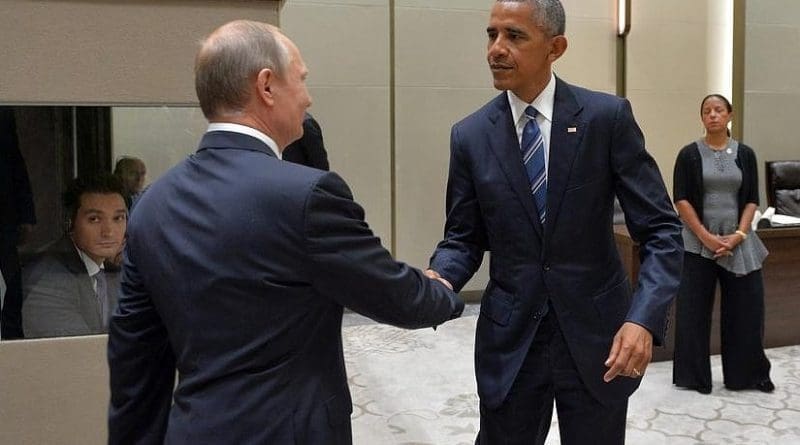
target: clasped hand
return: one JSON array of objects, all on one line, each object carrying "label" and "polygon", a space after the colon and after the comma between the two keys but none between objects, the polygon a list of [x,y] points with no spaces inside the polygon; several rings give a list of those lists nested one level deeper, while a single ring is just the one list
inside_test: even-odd
[{"label": "clasped hand", "polygon": [[718,235],[710,234],[704,239],[702,241],[706,248],[714,252],[714,257],[715,259],[726,256],[732,256],[734,248],[743,241],[742,237],[736,233],[725,235]]}]

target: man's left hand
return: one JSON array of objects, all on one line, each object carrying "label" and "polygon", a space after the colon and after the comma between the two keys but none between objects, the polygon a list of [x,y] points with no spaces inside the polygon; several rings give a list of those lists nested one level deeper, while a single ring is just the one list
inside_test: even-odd
[{"label": "man's left hand", "polygon": [[609,369],[603,378],[605,382],[609,382],[620,375],[632,378],[639,378],[643,376],[652,358],[652,334],[642,326],[631,322],[625,322],[615,336],[608,358],[605,364]]}]

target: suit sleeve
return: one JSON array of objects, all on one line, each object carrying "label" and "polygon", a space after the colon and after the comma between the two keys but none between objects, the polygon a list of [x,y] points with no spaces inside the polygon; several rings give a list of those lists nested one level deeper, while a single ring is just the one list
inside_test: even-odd
[{"label": "suit sleeve", "polygon": [[689,190],[688,177],[690,173],[688,167],[688,153],[686,147],[679,152],[676,160],[673,172],[673,201],[688,200],[689,198]]},{"label": "suit sleeve", "polygon": [[615,177],[615,191],[625,214],[626,225],[633,239],[639,243],[641,265],[637,284],[626,320],[644,326],[652,333],[655,345],[663,345],[666,333],[666,321],[669,308],[679,286],[683,257],[683,243],[681,233],[681,224],[670,201],[659,170],[654,159],[645,149],[643,136],[634,119],[629,101],[623,100],[619,103],[614,124],[612,151],[612,167]]},{"label": "suit sleeve", "polygon": [[83,335],[92,333],[90,327],[81,314],[80,305],[80,291],[75,285],[76,281],[82,278],[89,279],[88,274],[78,278],[61,266],[54,265],[51,259],[47,259],[45,263],[32,265],[33,270],[24,279],[24,292],[25,298],[22,311],[23,330],[27,338],[49,337]]},{"label": "suit sleeve", "polygon": [[308,166],[327,171],[329,170],[329,163],[326,150],[324,144],[321,128],[315,119],[309,116],[304,122],[304,136],[301,138],[308,161]]},{"label": "suit sleeve", "polygon": [[10,175],[10,181],[12,187],[9,198],[13,200],[17,219],[17,224],[35,224],[36,220],[32,189],[29,178],[25,161],[20,151],[15,117],[12,109],[4,107],[0,110],[0,126],[5,134],[6,147],[9,165]]},{"label": "suit sleeve", "polygon": [[480,267],[484,253],[488,248],[482,216],[469,164],[463,149],[458,126],[454,126],[451,131],[451,148],[448,180],[446,194],[446,217],[444,238],[438,245],[430,260],[430,268],[438,272],[452,284],[458,292]]},{"label": "suit sleeve", "polygon": [[740,150],[745,150],[747,161],[742,169],[743,175],[743,181],[747,181],[747,196],[744,197],[745,203],[759,204],[758,175],[757,160],[755,152],[751,147],[744,145],[740,145]]},{"label": "suit sleeve", "polygon": [[131,259],[131,247],[126,246],[121,283],[121,294],[109,328],[108,355],[111,395],[109,411],[109,444],[162,444],[165,435],[175,379],[175,358],[169,343],[166,329],[159,316],[136,268],[135,260]]},{"label": "suit sleeve", "polygon": [[313,285],[318,292],[359,313],[384,323],[406,328],[418,328],[437,325],[460,315],[465,305],[459,297],[440,283],[424,276],[421,271],[394,260],[365,222],[363,209],[353,201],[350,191],[342,179],[331,172],[321,177],[311,192],[306,203],[304,233],[306,238],[308,255],[311,261],[309,273]]}]

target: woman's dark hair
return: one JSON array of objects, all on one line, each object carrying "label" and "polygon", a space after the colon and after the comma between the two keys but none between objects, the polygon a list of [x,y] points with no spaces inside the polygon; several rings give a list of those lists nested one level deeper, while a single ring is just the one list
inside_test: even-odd
[{"label": "woman's dark hair", "polygon": [[714,93],[715,94],[710,94],[703,98],[701,102],[700,109],[700,113],[702,117],[702,110],[705,103],[708,99],[713,98],[717,98],[725,104],[726,108],[729,113],[733,111],[732,106],[730,102],[727,98],[720,94]]},{"label": "woman's dark hair", "polygon": [[[703,115],[703,107],[706,101],[711,98],[716,98],[720,100],[724,103],[727,110],[730,114],[733,110],[730,102],[727,98],[720,94],[714,93],[715,94],[710,94],[703,98],[701,102],[700,111],[701,118]],[[731,133],[730,129],[726,130],[728,136],[730,137]]]}]

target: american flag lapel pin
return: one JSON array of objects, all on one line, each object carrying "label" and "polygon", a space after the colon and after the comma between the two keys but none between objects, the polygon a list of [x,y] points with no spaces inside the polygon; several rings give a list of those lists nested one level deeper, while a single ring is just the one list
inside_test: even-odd
[{"label": "american flag lapel pin", "polygon": [[577,131],[577,127],[573,126],[572,127],[568,127],[567,130],[568,133],[576,133]]}]

